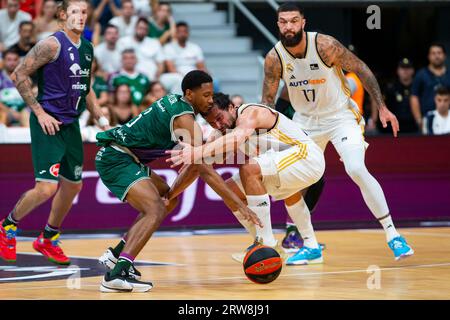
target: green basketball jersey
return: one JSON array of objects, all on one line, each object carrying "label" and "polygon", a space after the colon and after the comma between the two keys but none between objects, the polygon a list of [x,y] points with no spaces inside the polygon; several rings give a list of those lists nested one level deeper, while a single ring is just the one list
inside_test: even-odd
[{"label": "green basketball jersey", "polygon": [[151,160],[156,153],[151,151],[157,151],[172,149],[178,141],[173,131],[173,122],[176,117],[186,114],[192,114],[194,117],[194,111],[191,105],[184,100],[182,96],[174,94],[170,94],[158,100],[137,116],[121,127],[98,133],[96,136],[98,146],[107,146],[113,142],[119,145],[127,147],[135,153],[141,161]]}]

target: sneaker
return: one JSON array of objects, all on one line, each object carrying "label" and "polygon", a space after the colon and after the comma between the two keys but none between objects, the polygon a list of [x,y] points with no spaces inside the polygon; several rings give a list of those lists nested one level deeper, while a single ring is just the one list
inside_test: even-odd
[{"label": "sneaker", "polygon": [[[112,270],[115,266],[119,257],[114,255],[113,250],[110,246],[99,259],[99,263],[106,267],[108,270]],[[132,265],[132,269],[129,273],[131,277],[137,280],[141,279],[141,273],[136,269],[134,265]]]},{"label": "sneaker", "polygon": [[303,246],[305,247],[300,248],[297,253],[287,259],[286,264],[287,265],[299,265],[318,264],[323,263],[323,261],[322,250],[320,246],[316,249],[311,248],[307,247]]},{"label": "sneaker", "polygon": [[288,254],[289,253],[294,253],[298,251],[303,245],[303,240],[299,232],[294,230],[295,231],[292,231],[286,232],[286,234],[282,241],[282,246]]},{"label": "sneaker", "polygon": [[[263,245],[262,241],[263,240],[257,237],[256,238],[253,244],[248,247],[244,252],[236,253],[232,254],[232,259],[237,262],[242,263],[243,263],[245,257],[247,253],[248,252],[253,248],[258,245]],[[284,262],[288,257],[288,256],[284,248],[280,245],[278,241],[277,241],[276,245],[272,247],[278,252],[278,253]]]},{"label": "sneaker", "polygon": [[112,276],[110,271],[106,272],[100,287],[100,291],[106,293],[118,293],[129,292],[142,293],[147,292],[153,288],[153,284],[150,282],[145,282],[134,279],[136,278],[131,277],[129,272],[125,270],[122,270],[122,273],[119,275]]},{"label": "sneaker", "polygon": [[43,237],[43,233],[41,233],[37,239],[33,243],[33,248],[38,252],[39,252],[49,259],[48,260],[56,264],[63,265],[68,265],[71,263],[70,259],[66,256],[59,245],[60,241],[58,239],[61,233],[59,233],[52,238],[51,239],[47,239]]},{"label": "sneaker", "polygon": [[[296,227],[292,228],[288,227],[286,234],[282,241],[282,248],[283,246],[285,252],[288,253],[296,253],[302,246],[303,248],[303,239],[297,229]],[[324,243],[319,243],[319,247],[320,246],[322,250],[325,250],[326,246]]]},{"label": "sneaker", "polygon": [[414,254],[414,250],[408,245],[406,241],[402,236],[399,236],[394,238],[390,241],[388,243],[389,248],[393,251],[395,258],[395,260],[399,260],[405,258]]},{"label": "sneaker", "polygon": [[0,223],[0,257],[4,260],[8,262],[16,262],[16,240],[17,226],[13,225],[9,225],[5,227],[2,226],[3,220]]}]

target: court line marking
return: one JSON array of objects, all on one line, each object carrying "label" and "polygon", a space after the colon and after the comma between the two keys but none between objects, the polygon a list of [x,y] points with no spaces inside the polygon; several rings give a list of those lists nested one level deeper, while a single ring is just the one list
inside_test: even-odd
[{"label": "court line marking", "polygon": [[[187,266],[184,264],[180,264],[168,262],[154,261],[138,260],[133,261],[136,263],[149,263],[160,264],[157,266]],[[98,258],[97,257],[79,256],[73,255],[69,255],[69,258],[85,259],[98,260]],[[36,255],[34,256],[43,255],[39,253],[27,252],[18,252],[18,254],[31,255]],[[148,267],[146,266],[138,266],[141,267]]]},{"label": "court line marking", "polygon": [[[450,237],[450,234],[438,233],[416,232],[418,231],[403,231],[400,233],[407,235],[429,236],[442,237]],[[354,230],[361,233],[384,233],[384,230],[380,230],[362,229],[357,229],[359,230]]]},{"label": "court line marking", "polygon": [[[353,270],[332,271],[326,272],[308,272],[279,275],[281,277],[304,276],[327,275],[339,274],[356,273],[368,273],[367,269],[355,269]],[[379,268],[380,271],[387,271],[407,269],[427,268],[436,267],[445,267],[450,266],[450,262],[446,262],[444,263],[430,264],[412,265],[395,267],[391,267]],[[221,277],[217,278],[197,279],[173,280],[158,280],[158,283],[183,282],[197,282],[214,281],[227,280],[246,279],[245,276],[240,276],[238,277]],[[18,288],[16,287],[13,289],[18,290],[28,290],[47,289],[51,289],[68,288],[67,286],[59,285],[54,286],[46,285],[47,286],[42,286]],[[97,284],[83,284],[80,290],[83,290],[83,288],[92,287],[98,287],[99,283]],[[9,288],[0,288],[0,291],[7,291],[12,290]],[[94,277],[90,277],[86,278],[81,278],[86,280]]]}]

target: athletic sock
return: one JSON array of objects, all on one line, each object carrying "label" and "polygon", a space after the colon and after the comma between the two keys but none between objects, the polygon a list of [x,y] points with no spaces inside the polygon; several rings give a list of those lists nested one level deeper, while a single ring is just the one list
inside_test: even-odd
[{"label": "athletic sock", "polygon": [[276,246],[277,242],[273,234],[271,221],[270,210],[270,199],[268,193],[263,195],[247,195],[247,201],[249,209],[255,212],[258,217],[263,225],[263,228],[255,225],[256,232],[256,236],[262,239],[264,245],[271,246]]},{"label": "athletic sock", "polygon": [[126,243],[126,241],[123,237],[120,242],[113,248],[111,250],[113,254],[116,258],[120,256],[120,255],[123,250]]},{"label": "athletic sock", "polygon": [[256,229],[255,225],[251,222],[247,220],[244,219],[239,211],[232,212],[236,217],[240,223],[247,231],[252,237],[252,239],[255,239],[256,235]]},{"label": "athletic sock", "polygon": [[298,230],[295,224],[293,223],[287,223],[286,226],[286,235],[288,235],[292,232],[298,233]]},{"label": "athletic sock", "polygon": [[292,206],[285,205],[288,213],[297,226],[298,230],[304,241],[304,246],[311,248],[317,248],[319,247],[316,239],[313,227],[311,221],[311,216],[308,208],[303,198]]},{"label": "athletic sock", "polygon": [[121,253],[117,262],[114,268],[111,272],[111,276],[122,275],[122,271],[125,270],[129,270],[132,265],[133,265],[134,257],[124,253]]},{"label": "athletic sock", "polygon": [[49,224],[47,224],[44,229],[43,236],[46,239],[50,239],[57,235],[60,231],[59,228],[52,226]]},{"label": "athletic sock", "polygon": [[3,223],[2,224],[3,227],[5,227],[9,225],[11,225],[18,226],[16,225],[20,222],[16,220],[13,217],[13,213],[11,212],[5,219]]},{"label": "athletic sock", "polygon": [[381,224],[385,232],[387,242],[391,241],[394,238],[400,236],[400,235],[397,231],[392,220],[392,218],[390,214],[389,214],[385,216],[378,219],[378,220]]}]

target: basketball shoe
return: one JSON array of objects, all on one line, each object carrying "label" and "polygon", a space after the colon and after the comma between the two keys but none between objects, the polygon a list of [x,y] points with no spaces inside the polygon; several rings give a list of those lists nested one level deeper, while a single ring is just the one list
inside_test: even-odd
[{"label": "basketball shoe", "polygon": [[146,282],[140,281],[131,276],[129,272],[136,268],[132,264],[128,269],[122,269],[119,274],[112,275],[112,271],[107,271],[103,279],[100,287],[100,291],[106,293],[110,293],[133,292],[142,293],[147,292],[153,288],[153,284],[150,282]]},{"label": "basketball shoe", "polygon": [[298,251],[303,245],[303,240],[300,234],[295,226],[291,225],[289,225],[286,230],[286,232],[285,236],[282,241],[282,246],[287,253],[294,253]]},{"label": "basketball shoe", "polygon": [[60,243],[59,239],[60,233],[56,234],[55,236],[50,239],[44,238],[42,232],[37,239],[33,243],[33,248],[38,252],[39,252],[49,259],[48,260],[56,264],[63,265],[69,265],[71,262],[69,258],[65,255],[63,251],[59,245]]},{"label": "basketball shoe", "polygon": [[414,254],[414,250],[409,246],[403,236],[399,236],[394,238],[390,241],[388,243],[389,248],[392,250],[394,254],[395,260],[399,260],[405,258]]},{"label": "basketball shoe", "polygon": [[[102,256],[98,259],[99,263],[106,267],[108,270],[112,270],[116,266],[119,256],[114,255],[114,251],[111,247],[106,250]],[[136,280],[139,280],[141,277],[141,273],[136,269],[134,265],[132,265],[132,267],[129,271],[129,275]]]},{"label": "basketball shoe", "polygon": [[[282,241],[282,248],[283,246],[285,252],[288,253],[296,253],[303,245],[303,239],[295,225],[289,225],[286,230],[286,232],[285,236]],[[319,247],[320,246],[322,250],[325,250],[326,246],[324,243],[319,243]]]},{"label": "basketball shoe", "polygon": [[[258,237],[257,236],[253,244],[248,247],[244,252],[234,253],[232,255],[232,259],[236,261],[236,262],[243,263],[245,257],[247,253],[248,252],[253,248],[258,245],[263,245],[262,239]],[[279,243],[277,240],[276,246],[271,247],[276,250],[284,262],[288,257],[288,256],[283,248]]]},{"label": "basketball shoe", "polygon": [[0,223],[0,257],[4,260],[8,262],[16,262],[16,237],[17,227],[14,225],[9,225],[5,227],[2,226],[4,219]]},{"label": "basketball shoe", "polygon": [[323,263],[322,249],[320,245],[317,249],[313,248],[306,247],[304,246],[298,250],[295,254],[287,259],[286,264],[287,265],[299,265],[318,264]]}]

